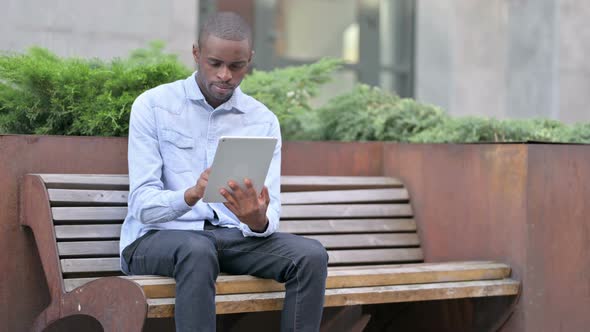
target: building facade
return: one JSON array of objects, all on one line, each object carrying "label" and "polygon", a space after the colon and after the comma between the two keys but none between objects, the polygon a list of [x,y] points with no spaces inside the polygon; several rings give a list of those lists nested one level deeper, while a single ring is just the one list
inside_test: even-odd
[{"label": "building facade", "polygon": [[198,33],[198,25],[207,15],[218,10],[237,11],[253,25],[256,54],[253,67],[266,70],[283,66],[310,63],[327,56],[345,59],[345,65],[332,82],[325,86],[317,103],[349,90],[358,82],[379,86],[402,96],[441,106],[451,114],[460,116],[471,115],[501,118],[525,118],[540,117],[561,120],[569,123],[590,121],[590,62],[584,60],[590,49],[590,7],[582,0],[315,0],[224,0],[123,1],[106,0],[99,3],[64,0],[49,2],[37,0],[8,1],[0,15],[0,50],[21,51],[32,45],[47,47],[60,55],[107,58],[126,55],[133,49],[146,46],[149,41],[156,39],[163,40],[169,52],[176,53],[186,65],[195,66],[189,50]]}]

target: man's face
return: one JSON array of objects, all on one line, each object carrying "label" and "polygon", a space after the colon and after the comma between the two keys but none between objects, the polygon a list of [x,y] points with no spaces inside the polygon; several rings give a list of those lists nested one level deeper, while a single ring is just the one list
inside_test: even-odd
[{"label": "man's face", "polygon": [[247,72],[253,53],[247,40],[235,41],[222,39],[212,35],[208,35],[200,47],[193,46],[193,55],[195,60],[199,67],[199,71],[197,77],[197,82],[208,103],[213,107],[217,107],[230,98],[233,92],[241,82]]}]

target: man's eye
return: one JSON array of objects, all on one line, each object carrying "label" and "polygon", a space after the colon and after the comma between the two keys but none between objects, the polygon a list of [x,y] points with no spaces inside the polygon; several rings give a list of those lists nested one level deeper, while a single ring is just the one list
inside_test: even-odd
[{"label": "man's eye", "polygon": [[232,70],[238,70],[244,68],[245,65],[240,63],[241,64],[231,64],[230,67]]},{"label": "man's eye", "polygon": [[221,64],[222,63],[216,62],[210,62],[209,65],[213,67],[219,67]]}]

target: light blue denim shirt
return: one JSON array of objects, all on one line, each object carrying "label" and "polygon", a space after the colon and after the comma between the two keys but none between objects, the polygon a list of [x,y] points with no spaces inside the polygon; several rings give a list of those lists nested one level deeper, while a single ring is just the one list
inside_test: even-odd
[{"label": "light blue denim shirt", "polygon": [[[133,103],[130,121],[128,155],[130,189],[128,205],[129,209],[121,230],[120,251],[151,229],[202,230],[206,219],[221,226],[239,228],[245,236],[267,237],[277,230],[280,216],[280,184],[281,142],[280,129],[277,117],[264,105],[237,88],[229,100],[215,109],[207,103],[195,80],[196,72],[186,79],[162,85],[141,94]],[[265,184],[269,188],[270,202],[267,212],[269,224],[265,233],[255,233],[221,203],[206,203],[199,201],[192,208],[184,201],[184,192],[196,183],[201,173],[212,164],[219,138],[224,135],[241,136],[260,136],[277,137],[278,141]],[[214,210],[219,218],[214,220]]]}]

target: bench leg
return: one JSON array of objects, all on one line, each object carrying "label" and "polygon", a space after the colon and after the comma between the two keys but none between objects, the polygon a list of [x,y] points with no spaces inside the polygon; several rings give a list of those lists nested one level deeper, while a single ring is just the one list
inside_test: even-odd
[{"label": "bench leg", "polygon": [[[55,321],[74,315],[86,315],[95,318],[102,326],[105,332],[141,332],[147,316],[147,302],[140,286],[129,280],[117,277],[106,277],[88,283],[68,293],[64,294],[62,298],[54,302],[40,314],[34,322],[33,331],[41,331]],[[59,310],[54,310],[59,306]]]},{"label": "bench leg", "polygon": [[351,306],[335,308],[325,308],[324,315],[320,329],[320,332],[344,331],[349,332],[362,332],[369,322],[371,317],[369,314],[363,313],[362,306],[358,305],[356,306]]},{"label": "bench leg", "polygon": [[[54,321],[59,318],[55,315],[52,315],[51,312],[55,311],[56,305],[53,303],[51,303],[50,306],[43,310],[35,319],[31,328],[31,332],[41,332]],[[51,318],[54,317],[56,318]]]}]

